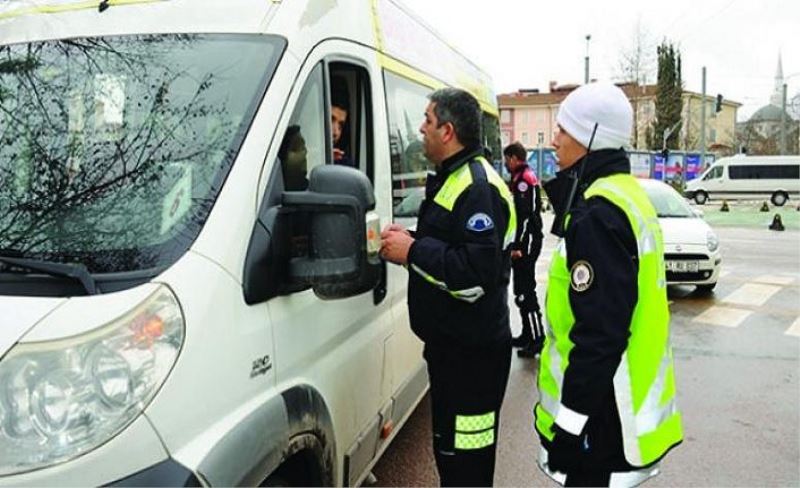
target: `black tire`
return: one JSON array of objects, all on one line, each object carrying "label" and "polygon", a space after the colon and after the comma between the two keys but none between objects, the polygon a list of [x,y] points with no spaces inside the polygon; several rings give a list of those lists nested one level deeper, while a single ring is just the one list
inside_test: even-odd
[{"label": "black tire", "polygon": [[695,193],[694,198],[695,202],[699,205],[704,205],[708,199],[708,194],[703,191],[699,191]]},{"label": "black tire", "polygon": [[717,282],[709,284],[699,285],[696,286],[696,290],[701,293],[710,293],[715,289]]},{"label": "black tire", "polygon": [[788,196],[786,193],[782,192],[779,191],[774,193],[771,198],[771,202],[776,206],[783,206],[788,200]]}]

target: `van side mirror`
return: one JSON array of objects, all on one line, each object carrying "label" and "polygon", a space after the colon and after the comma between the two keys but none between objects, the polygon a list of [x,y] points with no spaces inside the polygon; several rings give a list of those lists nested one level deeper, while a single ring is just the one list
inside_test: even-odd
[{"label": "van side mirror", "polygon": [[372,186],[366,175],[353,168],[334,165],[324,165],[313,169],[309,181],[309,190],[302,192],[283,192],[283,206],[309,216],[308,256],[292,258],[289,263],[289,277],[292,281],[310,284],[319,298],[328,299],[344,298],[366,292],[377,286],[380,278],[380,220],[374,212],[375,202]]},{"label": "van side mirror", "polygon": [[264,203],[252,233],[244,268],[243,289],[246,303],[253,304],[262,302],[276,296],[288,294],[312,287],[319,297],[325,299],[345,298],[369,291],[379,284],[382,274],[382,263],[379,256],[380,244],[380,219],[374,212],[375,200],[371,183],[365,175],[356,169],[343,166],[325,165],[314,168],[310,174],[308,191],[281,191],[280,175],[269,182],[277,189]]}]

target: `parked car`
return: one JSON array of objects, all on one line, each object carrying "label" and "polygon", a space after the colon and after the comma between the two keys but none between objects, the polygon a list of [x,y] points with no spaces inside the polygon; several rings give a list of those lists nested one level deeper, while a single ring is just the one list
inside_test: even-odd
[{"label": "parked car", "polygon": [[696,285],[699,290],[710,291],[716,286],[720,273],[722,261],[718,237],[702,217],[702,212],[692,208],[682,196],[669,185],[655,180],[641,179],[640,182],[656,210],[663,234],[667,283],[671,285],[683,284]]}]

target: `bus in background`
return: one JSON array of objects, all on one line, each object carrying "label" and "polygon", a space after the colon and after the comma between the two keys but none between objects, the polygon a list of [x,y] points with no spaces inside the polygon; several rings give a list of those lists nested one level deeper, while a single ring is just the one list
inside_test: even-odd
[{"label": "bus in background", "polygon": [[800,197],[800,156],[750,156],[739,155],[720,159],[702,173],[700,177],[687,183],[684,195],[701,205],[710,199],[742,199],[769,198],[774,205],[782,206],[791,198]]}]

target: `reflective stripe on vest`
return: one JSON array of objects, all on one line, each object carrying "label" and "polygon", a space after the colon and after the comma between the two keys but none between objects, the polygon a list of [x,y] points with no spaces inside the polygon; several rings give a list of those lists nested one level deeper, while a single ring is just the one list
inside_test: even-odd
[{"label": "reflective stripe on vest", "polygon": [[[451,173],[434,198],[434,202],[451,213],[460,195],[472,184],[472,177],[469,161],[455,171]],[[507,249],[515,237],[517,221],[513,198],[506,184],[502,179],[483,157],[475,158],[483,167],[489,183],[495,187],[505,202],[509,212],[509,220],[504,237],[503,250]]]},{"label": "reflective stripe on vest", "polygon": [[[637,244],[639,262],[638,277],[638,299],[632,318],[628,345],[613,379],[616,401],[621,421],[625,456],[633,466],[642,466],[653,462],[682,439],[681,419],[675,401],[674,367],[669,339],[669,322],[662,237],[656,214],[644,191],[631,175],[619,174],[597,180],[584,193],[585,198],[601,197],[623,210],[634,232]],[[568,336],[575,322],[569,301],[570,275],[567,265],[566,245],[562,238],[555,250],[551,263],[546,302],[547,325],[545,343],[539,373],[540,400],[535,409],[537,430],[549,440],[553,437],[552,427],[560,406],[564,374],[569,362],[569,354],[574,346]]]},{"label": "reflective stripe on vest", "polygon": [[[463,192],[467,190],[472,183],[472,177],[469,161],[448,176],[445,182],[434,198],[434,202],[451,213],[456,203]],[[489,183],[496,188],[505,202],[509,212],[509,220],[504,237],[503,250],[507,249],[514,239],[516,232],[516,215],[513,202],[513,198],[504,182],[484,158],[480,157],[475,159],[480,162],[484,169]],[[448,293],[455,298],[473,304],[485,294],[485,290],[479,286],[461,290],[450,290],[444,281],[438,279],[420,267],[412,263],[409,267],[424,279],[438,288]]]}]

